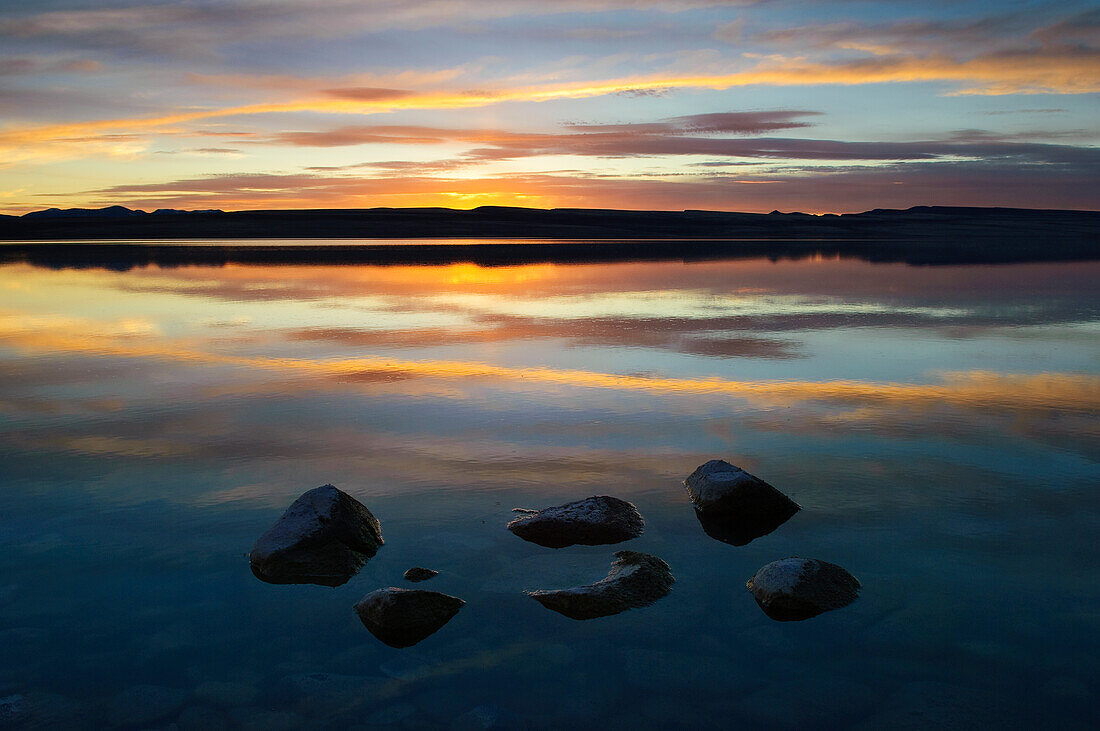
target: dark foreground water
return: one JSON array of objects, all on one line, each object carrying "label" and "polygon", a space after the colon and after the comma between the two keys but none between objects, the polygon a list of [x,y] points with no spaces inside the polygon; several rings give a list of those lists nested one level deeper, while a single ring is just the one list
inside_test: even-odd
[{"label": "dark foreground water", "polygon": [[[1096,542],[1100,520],[1100,262],[931,268],[809,259],[495,267],[249,266],[58,270],[9,263],[0,275],[0,727],[357,728],[1090,728],[1097,705],[1100,595]],[[356,577],[340,588],[265,585],[252,576],[246,556],[253,542],[301,492],[330,481],[358,498],[380,518],[386,544]],[[739,548],[704,535],[680,483],[697,465],[716,456],[744,467],[790,495],[805,508],[777,531]],[[551,549],[524,542],[504,529],[514,507],[543,507],[597,493],[635,502],[648,521],[644,536],[623,545]],[[657,554],[672,566],[673,592],[649,608],[576,622],[539,606],[523,589],[567,587],[600,579],[621,547]],[[840,563],[864,582],[856,603],[803,622],[776,622],[762,614],[743,584],[760,566],[794,554]],[[366,631],[351,606],[373,588],[410,585],[400,575],[415,564],[442,572],[422,587],[460,596],[468,604],[442,630],[410,649],[390,649]]]}]

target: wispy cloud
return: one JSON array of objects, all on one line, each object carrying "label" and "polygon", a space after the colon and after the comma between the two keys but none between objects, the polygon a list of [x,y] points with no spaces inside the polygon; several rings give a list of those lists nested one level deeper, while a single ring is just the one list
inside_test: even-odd
[{"label": "wispy cloud", "polygon": [[875,166],[791,169],[760,177],[741,173],[628,177],[582,173],[530,173],[456,177],[405,168],[386,171],[376,177],[356,177],[345,172],[325,173],[223,175],[144,184],[125,184],[97,190],[67,193],[59,197],[88,200],[95,205],[122,204],[144,208],[168,207],[240,209],[271,208],[409,206],[436,205],[463,208],[485,205],[556,206],[680,210],[687,208],[758,211],[785,210],[852,212],[877,207],[905,207],[917,204],[1100,209],[1100,193],[1094,183],[1100,170],[1095,159],[1073,164],[1023,164],[994,158],[990,160],[885,163]]},{"label": "wispy cloud", "polygon": [[[55,0],[42,4],[0,3],[0,189],[29,189],[34,201],[61,192],[82,158],[102,161],[102,178],[88,184],[88,196],[138,195],[131,185],[178,181],[187,196],[225,196],[217,205],[308,205],[374,198],[373,179],[400,180],[400,192],[380,193],[389,204],[425,200],[427,185],[438,185],[431,200],[443,204],[579,202],[577,180],[606,201],[660,202],[676,207],[687,198],[677,190],[704,191],[713,206],[763,201],[742,189],[763,182],[774,196],[822,175],[873,175],[840,167],[873,164],[900,178],[878,194],[895,201],[894,190],[915,180],[915,164],[937,164],[940,177],[1014,179],[1029,165],[1043,179],[1083,181],[1096,139],[1083,95],[1100,93],[1100,10],[1042,0],[995,12],[977,0],[927,4],[879,3],[871,15],[863,3],[821,0],[802,10],[776,0],[587,0],[483,2],[476,0],[319,0],[307,4],[273,0],[203,0],[176,4],[150,0],[112,0],[103,4]],[[242,181],[277,173],[287,188],[218,191],[203,173],[215,169]],[[1065,94],[1050,104],[1022,104],[1014,95]],[[976,197],[968,183],[958,186],[959,199],[1002,201],[991,193]],[[1091,197],[1078,189],[1063,204],[1077,206]],[[1026,124],[1026,115],[1051,114],[1049,124]],[[338,149],[362,145],[367,147],[341,162]],[[1070,190],[1059,182],[1034,197],[1049,202],[1048,190]],[[1014,184],[1002,190],[1004,200],[1019,201]],[[735,177],[732,165],[755,164]],[[823,209],[823,200],[792,207]],[[26,175],[30,165],[42,165],[43,174]],[[988,96],[1007,97],[992,109]],[[144,191],[165,198],[169,190]]]}]

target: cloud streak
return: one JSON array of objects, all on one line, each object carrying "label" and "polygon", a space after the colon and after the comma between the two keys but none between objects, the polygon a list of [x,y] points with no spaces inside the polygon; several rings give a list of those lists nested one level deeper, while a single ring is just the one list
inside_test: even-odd
[{"label": "cloud streak", "polygon": [[[843,186],[858,178],[877,181],[883,202],[930,203],[923,179],[955,183],[959,201],[1019,204],[1025,165],[1048,187],[1034,190],[1034,201],[1053,202],[1048,189],[1072,193],[1057,207],[1076,207],[1096,197],[1078,189],[1094,170],[1091,148],[1099,139],[1087,114],[1087,95],[1100,92],[1100,12],[1042,1],[999,13],[969,0],[920,8],[885,2],[870,16],[861,4],[823,0],[795,17],[789,4],[767,0],[616,0],[490,3],[473,0],[321,0],[306,4],[267,0],[198,0],[186,3],[122,0],[96,4],[55,0],[45,4],[0,3],[0,191],[28,191],[26,198],[3,196],[13,212],[56,197],[72,179],[88,180],[88,194],[171,196],[169,181],[179,186],[175,208],[207,197],[202,206],[353,205],[367,198],[397,206],[409,202],[464,206],[489,203],[585,205],[576,196],[584,186],[603,196],[597,204],[692,206],[685,195],[704,194],[700,205],[821,210],[836,197],[826,190],[812,205],[802,192],[812,178]],[[1021,129],[1022,116],[1061,109],[1042,129]],[[275,174],[274,188],[233,188],[227,181],[255,181]],[[974,192],[978,180],[1010,181],[1001,191]],[[1054,103],[1022,102],[1019,95],[1064,94]],[[770,189],[774,205],[744,190],[751,184]],[[394,189],[380,192],[374,180],[388,180]],[[855,167],[881,167],[879,177]],[[982,97],[1001,96],[994,110]],[[92,205],[87,197],[60,204]],[[361,148],[341,160],[341,148]],[[937,164],[936,174],[916,167]]]},{"label": "cloud streak", "polygon": [[882,56],[837,62],[812,62],[801,60],[766,60],[747,70],[727,74],[700,76],[655,76],[469,91],[418,92],[374,99],[334,98],[324,93],[297,101],[257,104],[172,113],[149,117],[109,119],[0,131],[0,148],[18,156],[21,146],[49,143],[63,137],[97,132],[152,131],[163,127],[220,118],[299,112],[318,112],[338,114],[375,114],[399,110],[472,108],[509,102],[540,102],[591,97],[648,90],[685,89],[723,89],[761,85],[779,86],[852,85],[903,82],[954,82],[961,86],[951,93],[992,95],[1049,93],[1078,94],[1100,92],[1100,50],[1077,46],[1051,49],[998,51],[960,61],[947,56],[912,57]]}]

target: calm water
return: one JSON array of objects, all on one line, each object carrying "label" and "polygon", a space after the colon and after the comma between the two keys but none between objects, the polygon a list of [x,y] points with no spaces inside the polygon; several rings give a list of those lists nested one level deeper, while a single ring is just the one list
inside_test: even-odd
[{"label": "calm water", "polygon": [[[303,726],[425,728],[886,728],[931,726],[1088,728],[1094,720],[1100,647],[1100,570],[1095,547],[1100,518],[1100,262],[958,267],[917,267],[809,259],[481,267],[260,266],[55,270],[10,263],[0,270],[0,716],[55,725],[290,728]],[[381,519],[386,546],[342,588],[267,585],[251,576],[246,555],[253,542],[300,492],[331,481],[364,502]],[[805,509],[775,532],[738,549],[704,535],[679,482],[699,464],[717,456],[743,466],[795,498]],[[546,610],[521,590],[565,587],[601,579],[619,547],[654,553],[670,563],[677,580],[671,595],[648,608],[581,623]],[[627,544],[552,550],[521,541],[504,529],[514,507],[543,507],[596,493],[632,500],[648,520],[645,535]],[[743,587],[759,566],[795,554],[842,564],[864,582],[861,598],[850,606],[804,622],[772,622]],[[451,623],[415,647],[396,651],[374,640],[351,610],[358,598],[377,587],[402,585],[401,572],[416,564],[442,572],[423,586],[469,602]]]}]

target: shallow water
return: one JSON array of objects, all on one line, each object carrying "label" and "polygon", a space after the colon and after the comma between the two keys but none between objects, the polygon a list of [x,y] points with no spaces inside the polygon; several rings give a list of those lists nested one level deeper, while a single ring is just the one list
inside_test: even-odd
[{"label": "shallow water", "polygon": [[[0,269],[0,718],[95,726],[496,728],[872,728],[937,726],[1086,728],[1094,721],[1100,645],[1100,577],[1094,542],[1100,522],[1100,262],[936,267],[814,259],[519,266],[253,266],[56,270],[11,263]],[[264,585],[248,570],[249,547],[299,493],[331,482],[363,501],[381,521],[386,544],[356,577],[341,587]],[[775,532],[737,548],[703,533],[680,483],[696,466],[716,456],[740,465],[792,496],[804,509]],[[652,606],[590,621],[570,621],[524,596],[523,589],[567,587],[600,579],[621,547],[661,556],[677,578],[671,594]],[[514,507],[544,507],[597,493],[633,501],[648,521],[644,536],[622,545],[548,549],[520,540],[504,529]],[[743,586],[761,565],[795,554],[841,564],[864,583],[856,603],[803,622],[772,622]],[[415,647],[397,651],[374,640],[351,610],[357,599],[379,586],[410,586],[400,575],[415,564],[442,572],[421,587],[460,596],[468,603],[450,623]]]}]

